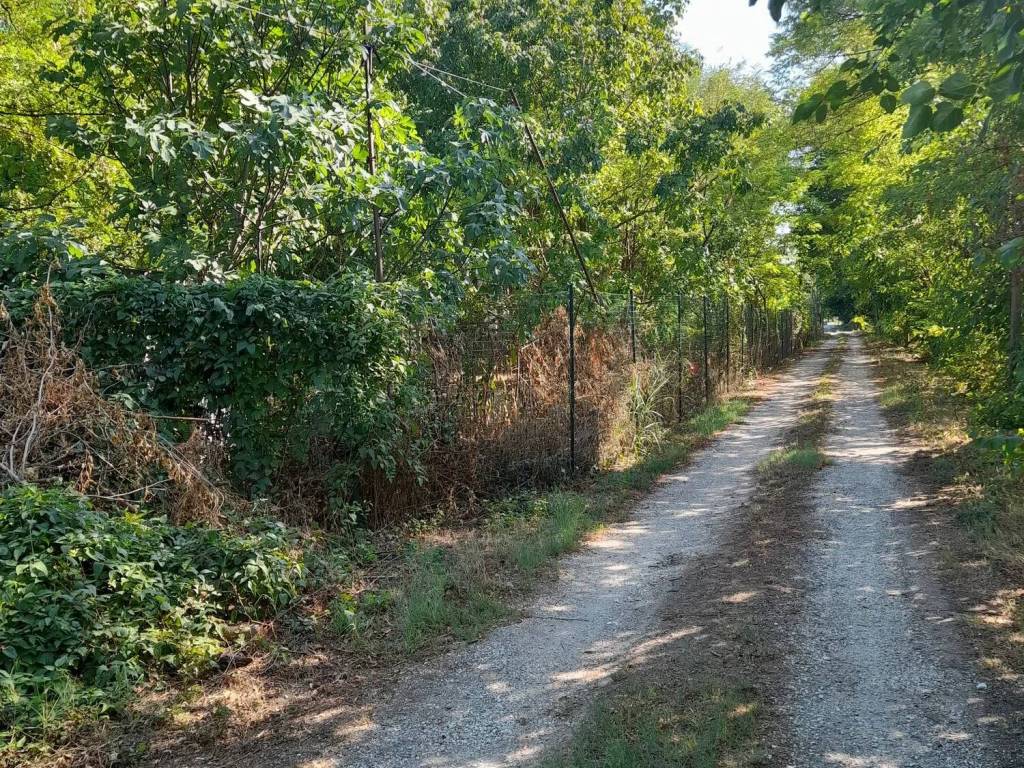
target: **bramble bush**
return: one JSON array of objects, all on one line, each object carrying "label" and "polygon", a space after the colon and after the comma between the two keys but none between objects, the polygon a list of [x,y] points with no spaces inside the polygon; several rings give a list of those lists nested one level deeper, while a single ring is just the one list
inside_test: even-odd
[{"label": "bramble bush", "polygon": [[47,725],[44,720],[56,708],[64,710],[62,721],[74,720],[66,715],[83,710],[101,712],[119,705],[121,697],[153,669],[190,676],[212,666],[227,647],[224,630],[228,624],[270,615],[294,600],[304,580],[304,568],[284,527],[275,523],[248,524],[244,534],[198,526],[179,527],[138,513],[110,513],[94,509],[84,497],[56,488],[44,490],[22,484],[0,493],[0,740],[13,745]]}]

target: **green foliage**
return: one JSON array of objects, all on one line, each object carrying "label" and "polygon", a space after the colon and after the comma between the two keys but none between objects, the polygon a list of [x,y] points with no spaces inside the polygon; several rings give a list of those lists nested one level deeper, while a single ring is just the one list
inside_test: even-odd
[{"label": "green foliage", "polygon": [[[785,181],[783,146],[752,153],[753,139],[775,109],[764,85],[720,72],[695,80],[695,60],[674,44],[672,30],[680,3],[538,2],[527,11],[514,0],[437,6],[350,5],[264,0],[246,9],[209,0],[179,4],[103,0],[55,22],[49,0],[34,0],[26,30],[53,29],[53,56],[31,56],[28,42],[19,49],[19,76],[10,82],[12,99],[41,98],[46,108],[33,112],[38,139],[51,151],[109,169],[100,225],[92,215],[83,235],[95,254],[120,267],[160,272],[164,279],[205,281],[257,272],[324,280],[340,272],[367,271],[372,261],[371,211],[381,210],[388,277],[422,279],[444,312],[483,311],[476,298],[551,279],[560,286],[576,277],[577,260],[549,198],[543,172],[528,157],[521,123],[532,125],[595,279],[613,290],[641,284],[669,289],[712,275],[717,283],[749,261],[740,281],[744,291],[777,292],[774,195]],[[378,153],[376,174],[369,174],[362,66],[365,23],[377,51],[372,107]],[[514,85],[526,115],[510,107],[504,89]],[[46,267],[19,259],[19,268],[40,274]]]},{"label": "green foliage", "polygon": [[8,286],[21,285],[37,285],[47,280],[75,280],[90,276],[102,275],[108,272],[100,260],[90,257],[88,247],[76,238],[78,228],[68,223],[59,226],[54,216],[46,214],[39,216],[31,225],[22,226],[12,221],[0,223],[0,285]]},{"label": "green foliage", "polygon": [[93,5],[92,0],[20,0],[0,5],[0,223],[15,223],[29,227],[39,214],[48,214],[60,220],[71,217],[86,224],[84,233],[90,246],[118,240],[118,234],[106,226],[105,219],[110,209],[111,190],[117,176],[116,170],[105,157],[87,159],[67,151],[47,134],[47,119],[58,111],[73,111],[77,108],[74,95],[41,78],[40,71],[65,64],[69,52],[64,40],[52,38],[53,26],[88,15]]},{"label": "green foliage", "polygon": [[386,612],[392,606],[393,596],[387,592],[366,591],[358,594],[342,593],[332,600],[329,609],[329,621],[332,631],[340,635],[345,635],[357,638],[365,632],[375,617]]},{"label": "green foliage", "polygon": [[[903,128],[903,138],[910,141],[930,128],[939,134],[955,129],[964,120],[966,112],[976,106],[990,112],[1017,107],[1024,92],[1024,40],[1019,33],[1024,26],[1024,12],[1017,4],[987,0],[983,2],[949,2],[945,0],[909,0],[897,3],[867,0],[850,4],[857,8],[856,23],[867,29],[874,38],[868,51],[846,57],[840,70],[840,79],[833,81],[827,92],[814,91],[799,104],[793,118],[798,121],[814,116],[821,122],[830,110],[866,96],[878,96],[887,112],[894,110],[893,94],[910,107]],[[810,14],[841,14],[843,3],[815,1],[790,3],[807,9]],[[772,13],[778,20],[783,2],[776,2]]]},{"label": "green foliage", "polygon": [[[264,2],[252,12],[209,0],[178,4],[105,0],[89,16],[68,21],[56,29],[57,38],[68,40],[68,60],[42,73],[45,79],[81,95],[81,110],[52,116],[47,130],[78,155],[114,157],[127,178],[117,189],[115,217],[131,225],[141,250],[135,262],[176,275],[286,270],[291,262],[312,259],[331,237],[367,215],[370,203],[380,195],[362,165],[366,155],[365,125],[354,102],[361,85],[354,78],[359,66],[359,30],[347,6]],[[374,5],[375,21],[392,32],[382,38],[400,50],[413,50],[421,39],[403,18]],[[391,104],[386,139],[411,134],[412,124]]]},{"label": "green foliage", "polygon": [[[345,501],[354,490],[343,482],[364,465],[392,474],[408,445],[404,440],[402,420],[412,409],[407,382],[408,366],[404,349],[406,323],[396,293],[348,276],[326,285],[259,276],[222,284],[184,285],[117,276],[106,279],[52,284],[51,290],[62,311],[68,341],[79,346],[83,359],[100,374],[105,389],[158,414],[208,419],[225,431],[235,477],[253,491],[265,492],[272,478],[290,464],[303,464],[314,443],[328,443],[336,482],[332,492]],[[28,313],[36,293],[29,289],[9,292],[6,298],[14,317]]]},{"label": "green foliage", "polygon": [[[803,267],[846,316],[862,316],[869,328],[926,356],[955,378],[972,402],[978,432],[1016,430],[1024,418],[1024,398],[1019,351],[1012,353],[1011,273],[1021,268],[1021,176],[1016,157],[1017,138],[1024,123],[1019,86],[1000,87],[1000,79],[1024,65],[1021,31],[1024,11],[1013,3],[947,3],[924,0],[888,4],[879,0],[833,0],[819,3],[795,2],[786,22],[779,48],[788,50],[790,63],[815,73],[798,101],[792,147],[803,157],[806,187],[795,204],[799,213],[790,238]],[[846,94],[828,104],[827,124],[820,128],[805,121],[813,104],[827,101],[827,93]],[[848,57],[847,50],[869,51]]]},{"label": "green foliage", "polygon": [[[86,242],[117,266],[161,272],[165,278],[210,280],[256,272],[326,279],[340,271],[367,271],[372,261],[370,223],[373,207],[384,211],[389,274],[449,277],[439,288],[457,291],[464,272],[504,284],[521,282],[530,271],[516,221],[523,211],[522,137],[511,107],[468,97],[440,116],[433,153],[425,149],[406,98],[390,81],[413,70],[407,57],[420,51],[426,41],[418,25],[431,26],[428,16],[413,17],[385,2],[365,5],[261,2],[245,9],[206,0],[184,4],[105,0],[62,12],[49,0],[33,0],[0,28],[0,50],[10,53],[12,76],[0,80],[4,108],[14,102],[15,131],[0,127],[0,179],[11,178],[14,187],[0,191],[0,211],[10,197],[14,223],[27,228],[37,212],[54,213],[59,221],[87,219]],[[376,174],[370,174],[362,73],[364,22],[370,25],[373,44],[388,54],[376,57],[373,108],[378,156]]]},{"label": "green foliage", "polygon": [[0,493],[0,651],[4,660],[0,675],[0,731],[13,742],[41,727],[40,712],[58,705],[69,711],[80,706],[100,713],[115,705],[151,668],[191,675],[210,667],[226,647],[226,624],[271,615],[294,598],[303,580],[303,567],[291,552],[291,543],[280,525],[267,524],[239,534],[199,527],[179,527],[135,513],[109,514],[94,510],[84,498],[56,489],[42,491],[30,486],[17,486]]},{"label": "green foliage", "polygon": [[977,440],[976,443],[982,450],[991,451],[998,455],[1006,468],[1014,472],[1024,472],[1024,429],[1020,429],[1013,433],[1008,433],[991,436]]}]

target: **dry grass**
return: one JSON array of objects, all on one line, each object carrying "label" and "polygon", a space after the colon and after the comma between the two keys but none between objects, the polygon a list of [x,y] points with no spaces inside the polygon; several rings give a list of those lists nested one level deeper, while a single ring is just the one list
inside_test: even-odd
[{"label": "dry grass", "polygon": [[[568,465],[568,323],[564,308],[551,313],[523,339],[517,334],[480,325],[426,342],[430,362],[426,388],[431,397],[424,419],[432,431],[424,462],[424,478],[407,472],[391,479],[373,473],[364,478],[362,491],[371,504],[374,526],[393,525],[441,504],[465,512],[473,509],[475,499],[563,481]],[[576,446],[578,466],[594,467],[618,447],[610,444],[616,421],[624,417],[621,404],[632,374],[627,342],[606,329],[576,329]]]}]

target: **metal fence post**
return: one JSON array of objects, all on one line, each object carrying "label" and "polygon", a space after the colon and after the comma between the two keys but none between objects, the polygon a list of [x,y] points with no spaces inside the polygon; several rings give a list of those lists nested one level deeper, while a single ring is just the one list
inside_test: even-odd
[{"label": "metal fence post", "polygon": [[569,380],[568,394],[569,414],[569,446],[570,462],[569,473],[572,477],[575,473],[577,464],[576,459],[576,382],[575,337],[576,318],[575,307],[574,285],[570,283],[568,287],[567,303],[569,332],[568,346],[569,350],[569,368],[568,372]]},{"label": "metal fence post", "polygon": [[748,344],[749,349],[750,365],[753,373],[757,373],[763,366],[761,355],[760,309],[761,308],[755,303],[747,308],[750,315],[750,338]]},{"label": "metal fence post", "polygon": [[779,364],[785,361],[786,356],[784,324],[784,315],[782,311],[777,314],[776,327],[779,343]]},{"label": "metal fence post", "polygon": [[711,385],[709,365],[709,346],[708,327],[709,299],[706,293],[703,297],[703,363],[705,404],[709,405],[711,401]]},{"label": "metal fence post", "polygon": [[787,310],[786,315],[787,358],[793,354],[795,349],[795,337],[794,333],[795,327],[793,320],[793,315],[791,310]]},{"label": "metal fence post", "polygon": [[742,384],[745,378],[745,366],[747,325],[747,308],[746,303],[741,301],[740,308],[740,321],[739,325],[740,337],[740,343],[739,350],[740,354],[739,365],[740,383]]},{"label": "metal fence post", "polygon": [[677,416],[677,423],[681,423],[683,410],[683,340],[682,323],[683,303],[681,293],[677,293],[676,332],[677,376],[676,398]]},{"label": "metal fence post", "polygon": [[631,349],[632,361],[634,365],[637,363],[636,324],[635,319],[635,299],[633,290],[629,289],[629,315],[631,342]]},{"label": "metal fence post", "polygon": [[724,301],[724,320],[725,354],[726,384],[726,391],[731,390],[732,384],[731,353],[731,331],[730,302],[728,294],[725,294]]}]

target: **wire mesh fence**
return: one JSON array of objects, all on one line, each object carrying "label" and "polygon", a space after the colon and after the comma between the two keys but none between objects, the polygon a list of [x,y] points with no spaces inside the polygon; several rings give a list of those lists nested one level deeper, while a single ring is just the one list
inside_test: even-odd
[{"label": "wire mesh fence", "polygon": [[590,293],[567,287],[563,293],[535,295],[525,304],[496,308],[478,321],[423,339],[423,384],[427,397],[421,437],[423,456],[420,474],[392,481],[376,477],[368,494],[378,523],[403,518],[421,510],[548,484],[643,453],[670,429],[742,385],[752,375],[778,366],[820,332],[820,315],[814,303],[803,311],[774,310],[724,294],[639,296],[634,294]]}]

